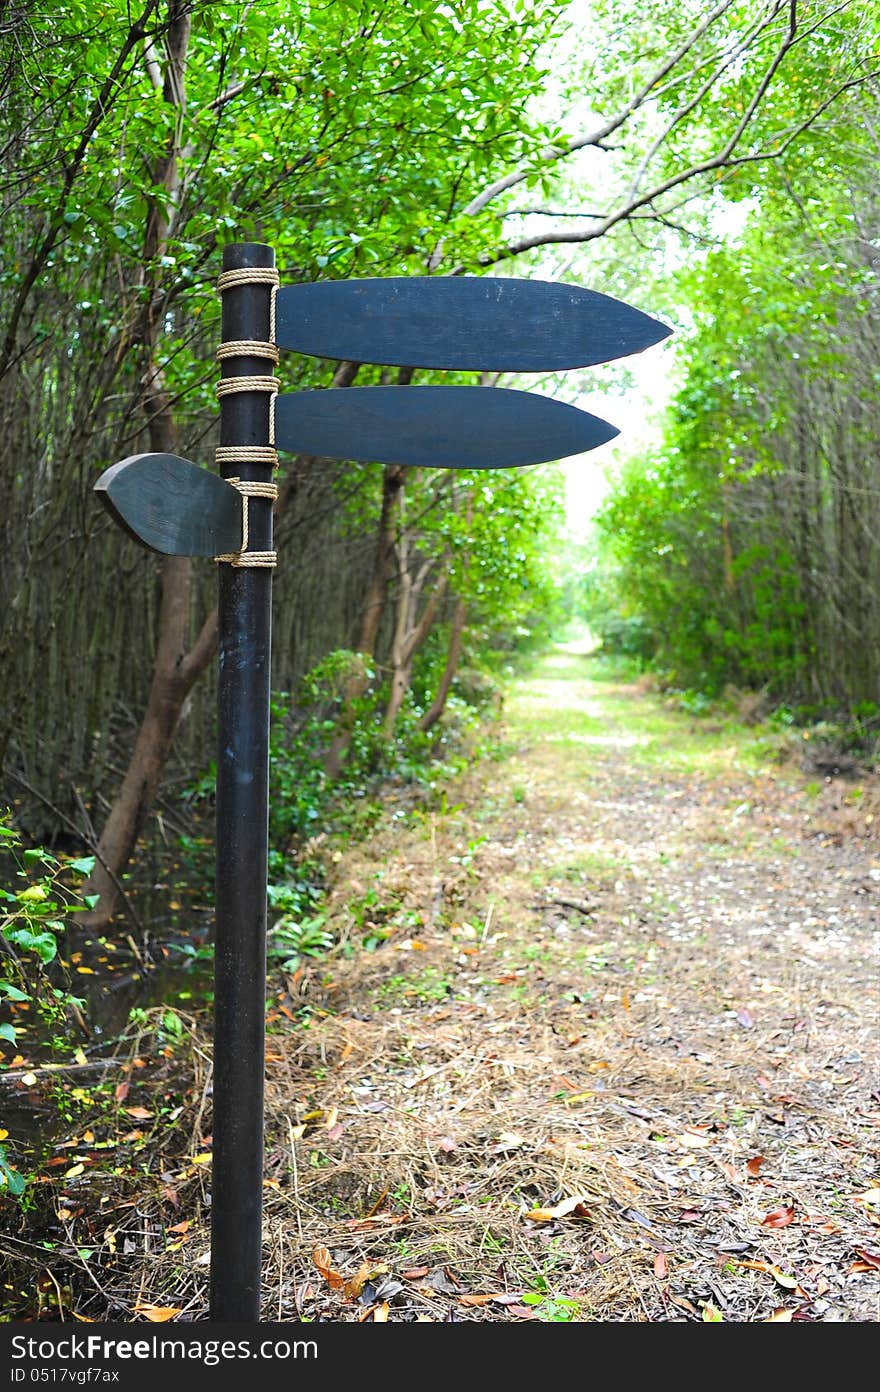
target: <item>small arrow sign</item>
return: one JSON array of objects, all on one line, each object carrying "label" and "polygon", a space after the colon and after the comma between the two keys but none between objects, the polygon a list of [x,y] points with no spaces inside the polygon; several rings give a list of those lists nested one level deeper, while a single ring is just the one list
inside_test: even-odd
[{"label": "small arrow sign", "polygon": [[276,404],[276,442],[281,449],[332,458],[454,469],[490,469],[528,465],[586,452],[618,435],[616,427],[572,406],[530,393],[509,389],[445,386],[404,387],[392,386],[303,391],[278,397]]},{"label": "small arrow sign", "polygon": [[163,554],[194,556],[212,556],[234,552],[240,548],[242,540],[242,500],[236,488],[214,474],[186,460],[170,454],[148,453],[128,457],[105,470],[94,485],[94,489],[111,515],[134,539],[150,549]]},{"label": "small arrow sign", "polygon": [[495,277],[446,277],[442,276],[331,281],[289,286],[279,290],[276,306],[276,339],[278,346],[314,356],[419,368],[523,372],[550,371],[597,364],[642,351],[671,334],[670,328],[631,306],[606,295],[568,284]]}]

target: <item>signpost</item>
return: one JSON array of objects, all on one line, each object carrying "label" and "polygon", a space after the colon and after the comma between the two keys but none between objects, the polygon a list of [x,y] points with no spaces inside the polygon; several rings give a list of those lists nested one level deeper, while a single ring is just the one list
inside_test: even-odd
[{"label": "signpost", "polygon": [[642,350],[668,336],[669,328],[624,303],[576,286],[500,278],[393,278],[279,287],[272,248],[248,243],[226,246],[218,288],[222,295],[219,476],[169,454],[136,455],[106,469],[94,487],[115,520],[138,542],[162,554],[212,556],[219,562],[219,645],[211,1293],[210,1318],[219,1322],[258,1322],[260,1312],[270,660],[274,471],[278,447],[324,457],[447,468],[493,469],[526,465],[588,451],[618,434],[613,426],[572,406],[521,391],[481,387],[371,387],[281,394],[274,371],[281,347],[321,357],[412,367],[509,372],[551,371],[596,364]]}]

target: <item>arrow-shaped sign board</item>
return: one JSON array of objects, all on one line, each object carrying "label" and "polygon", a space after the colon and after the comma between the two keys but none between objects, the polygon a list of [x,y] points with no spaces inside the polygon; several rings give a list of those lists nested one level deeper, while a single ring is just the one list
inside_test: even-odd
[{"label": "arrow-shaped sign board", "polygon": [[279,347],[318,357],[419,368],[517,372],[553,371],[598,364],[641,351],[667,337],[672,330],[654,318],[614,298],[570,284],[508,278],[442,276],[331,281],[287,286],[278,292],[276,304],[276,340]]},{"label": "arrow-shaped sign board", "polygon": [[237,551],[242,542],[242,499],[233,485],[194,464],[171,454],[149,453],[128,457],[105,470],[94,485],[94,489],[114,519],[137,541],[162,555],[213,556]]},{"label": "arrow-shaped sign board", "polygon": [[492,469],[528,465],[589,451],[620,433],[611,424],[572,406],[542,396],[510,389],[432,386],[405,387],[391,386],[303,391],[281,396],[276,403],[276,441],[280,449],[333,458],[453,469]]}]

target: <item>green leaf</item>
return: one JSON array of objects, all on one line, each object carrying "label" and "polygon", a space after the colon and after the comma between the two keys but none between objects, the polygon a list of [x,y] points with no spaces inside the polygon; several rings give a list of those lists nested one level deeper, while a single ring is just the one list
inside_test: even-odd
[{"label": "green leaf", "polygon": [[79,874],[86,876],[90,874],[94,868],[95,860],[94,856],[75,858],[67,862],[67,868]]},{"label": "green leaf", "polygon": [[14,1001],[26,1001],[31,998],[28,994],[22,991],[11,983],[0,980],[0,992],[4,992],[8,999]]},{"label": "green leaf", "polygon": [[7,1040],[10,1043],[15,1044],[17,1035],[15,1027],[8,1023],[2,1023],[0,1026],[0,1038]]}]

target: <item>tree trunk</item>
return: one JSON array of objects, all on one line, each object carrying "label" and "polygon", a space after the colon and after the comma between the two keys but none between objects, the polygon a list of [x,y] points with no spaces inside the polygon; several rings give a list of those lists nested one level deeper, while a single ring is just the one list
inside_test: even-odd
[{"label": "tree trunk", "polygon": [[[410,685],[413,658],[433,626],[441,600],[448,584],[448,574],[445,568],[439,576],[420,618],[416,620],[418,599],[429,569],[426,565],[414,581],[407,573],[402,574],[395,637],[392,649],[392,661],[393,667],[390,693],[383,724],[385,738],[390,739],[397,716]],[[406,566],[404,553],[402,568]]]},{"label": "tree trunk", "polygon": [[458,597],[453,616],[445,666],[434,698],[429,708],[420,719],[418,728],[424,732],[430,730],[439,720],[444,710],[453,679],[457,671],[461,653],[466,616],[466,605],[462,599]]},{"label": "tree trunk", "polygon": [[[393,564],[398,519],[407,471],[406,466],[386,465],[383,471],[382,500],[373,571],[365,599],[356,650],[367,657],[373,657]],[[338,777],[350,746],[354,721],[354,702],[365,693],[369,680],[363,669],[349,677],[343,695],[343,708],[325,758],[325,772],[330,779]]]},{"label": "tree trunk", "polygon": [[[116,907],[118,878],[133,853],[146,813],[152,803],[186,696],[210,658],[216,644],[216,612],[207,619],[191,652],[186,654],[190,605],[190,561],[187,557],[167,556],[161,562],[162,589],[157,650],[147,705],[128,768],[96,847],[97,863],[84,892],[100,896],[95,908],[85,921],[92,930],[105,927]],[[147,211],[142,252],[143,285],[148,288],[138,333],[147,353],[148,365],[143,380],[143,405],[146,412],[151,451],[176,454],[178,445],[175,421],[162,370],[154,360],[162,316],[161,297],[156,282],[159,260],[167,242],[171,219],[180,195],[179,156],[183,114],[186,106],[186,69],[192,14],[185,0],[170,0],[164,76],[160,71],[151,46],[144,61],[155,86],[161,86],[163,100],[176,110],[176,118],[166,148],[155,157],[152,180],[167,196],[151,200]]]}]

